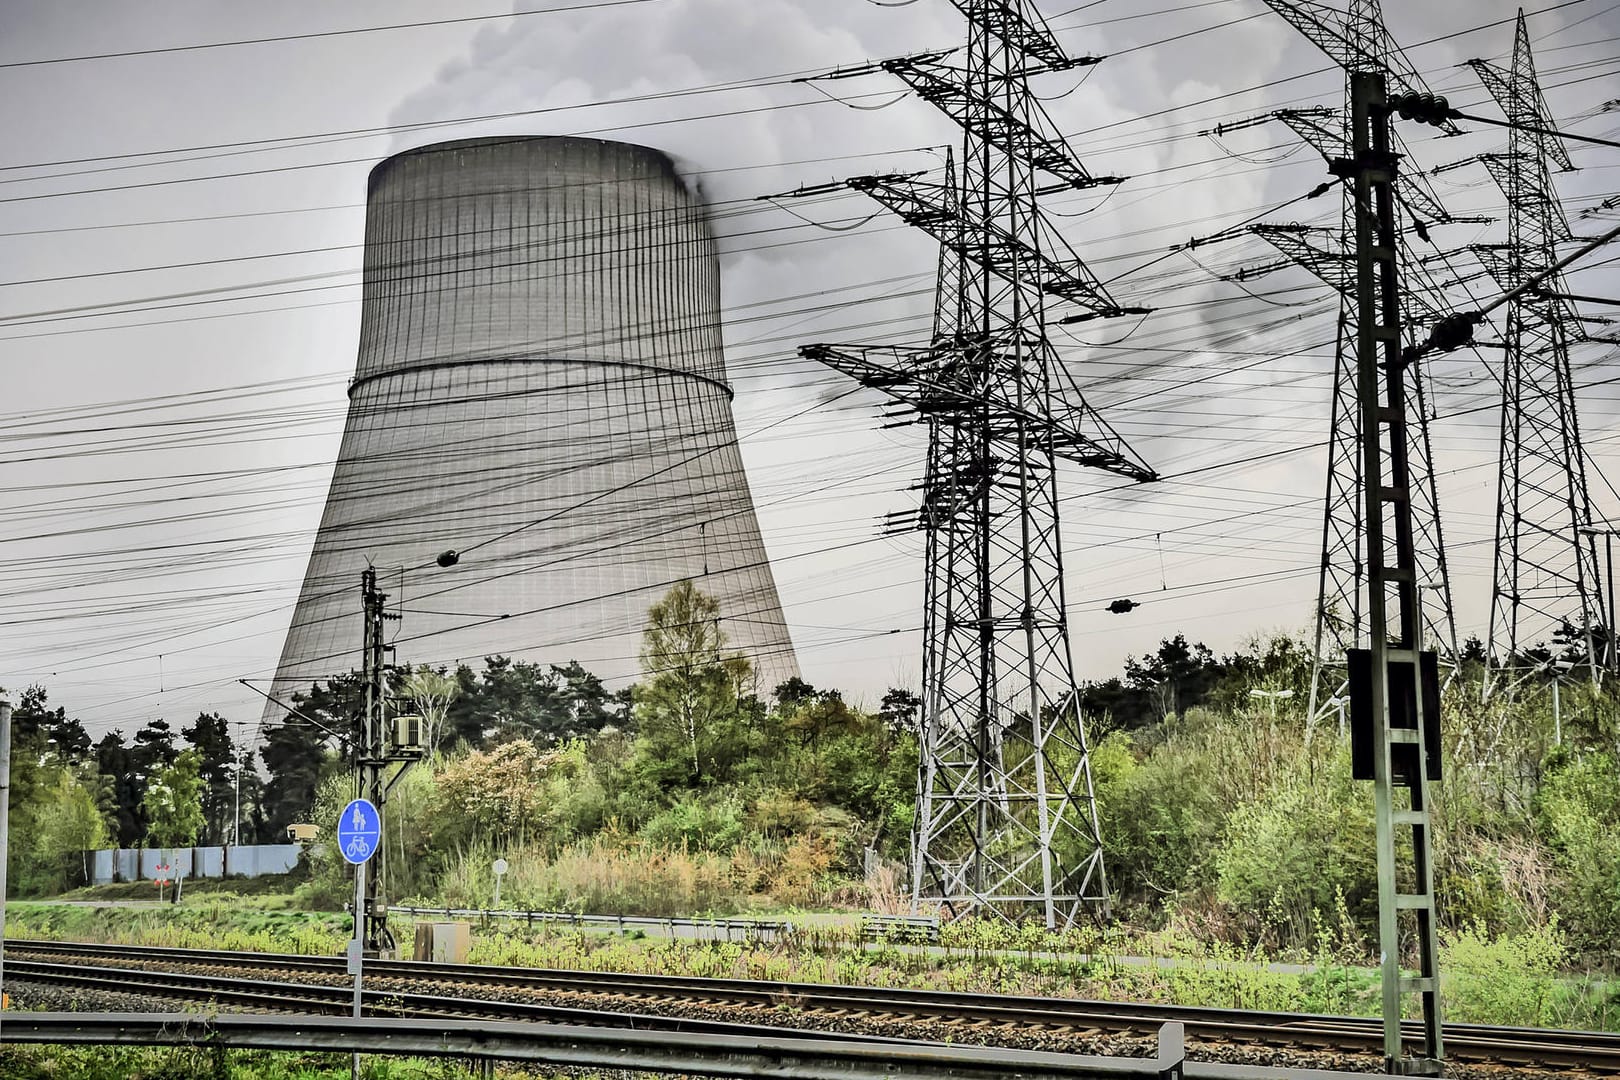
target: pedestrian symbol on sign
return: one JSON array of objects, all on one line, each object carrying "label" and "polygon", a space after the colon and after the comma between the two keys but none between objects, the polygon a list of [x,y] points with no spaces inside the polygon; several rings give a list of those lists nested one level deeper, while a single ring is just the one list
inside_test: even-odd
[{"label": "pedestrian symbol on sign", "polygon": [[345,807],[339,819],[337,835],[339,849],[344,859],[353,864],[361,864],[370,859],[375,852],[380,840],[380,818],[376,807],[366,799],[356,799]]}]

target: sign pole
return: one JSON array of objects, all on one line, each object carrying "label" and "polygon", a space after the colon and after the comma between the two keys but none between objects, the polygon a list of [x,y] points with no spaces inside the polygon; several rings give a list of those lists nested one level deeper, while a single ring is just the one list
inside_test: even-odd
[{"label": "sign pole", "polygon": [[[5,903],[7,887],[7,862],[9,854],[9,814],[12,708],[9,702],[0,698],[0,986],[3,986]],[[3,1011],[4,997],[0,993],[0,1011]]]},{"label": "sign pole", "polygon": [[[364,916],[363,911],[366,877],[366,862],[359,862],[355,867],[354,938],[349,944],[349,967],[354,977],[353,1017],[357,1022],[362,1018],[363,991]],[[351,1080],[360,1080],[361,1072],[360,1055],[357,1051],[352,1057]]]},{"label": "sign pole", "polygon": [[[354,932],[348,947],[348,969],[354,980],[353,1018],[357,1023],[363,1016],[363,962],[369,918],[366,907],[367,863],[377,852],[381,839],[380,815],[376,806],[366,798],[357,798],[349,803],[338,816],[337,845],[343,859],[355,866]],[[360,1079],[360,1055],[357,1051],[352,1058],[352,1080]]]}]

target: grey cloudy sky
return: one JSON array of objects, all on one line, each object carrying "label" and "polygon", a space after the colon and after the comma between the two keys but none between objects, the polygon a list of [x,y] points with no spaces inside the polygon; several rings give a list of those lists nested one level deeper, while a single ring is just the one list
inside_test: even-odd
[{"label": "grey cloudy sky", "polygon": [[[365,173],[380,158],[410,145],[487,134],[594,134],[671,151],[711,202],[722,243],[727,338],[739,426],[764,532],[807,679],[871,700],[888,685],[917,679],[920,544],[876,535],[879,516],[907,506],[923,450],[916,432],[882,428],[876,398],[794,357],[797,342],[914,340],[927,328],[932,246],[879,214],[858,196],[774,205],[756,197],[859,172],[938,168],[951,126],[881,76],[808,86],[792,76],[958,42],[962,22],[947,0],[885,6],[858,0],[659,0],[557,12],[582,0],[525,1],[511,18],[57,63],[34,61],[489,15],[503,7],[404,0],[274,4],[13,0],[0,7],[0,147],[0,687],[39,682],[96,730],[214,709],[251,721],[259,709],[237,680],[271,675],[317,522],[341,428],[356,342]],[[1258,631],[1303,629],[1314,597],[1334,298],[1304,273],[1287,270],[1237,284],[1220,276],[1276,258],[1259,240],[1238,240],[1135,269],[1190,237],[1210,234],[1305,193],[1323,178],[1322,161],[1274,123],[1215,138],[1212,127],[1285,105],[1337,104],[1343,81],[1316,50],[1257,0],[1042,0],[1039,6],[1072,53],[1110,54],[1101,65],[1041,80],[1046,107],[1090,170],[1132,176],[1124,186],[1053,200],[1058,225],[1124,300],[1160,308],[1140,325],[1096,325],[1058,340],[1094,404],[1168,480],[1143,489],[1080,473],[1068,476],[1065,530],[1077,671],[1100,678],[1178,629],[1225,650]],[[1490,363],[1469,355],[1433,364],[1436,446],[1461,629],[1482,632],[1488,612],[1496,414]],[[1604,0],[1552,1],[1530,20],[1551,108],[1576,131],[1614,136],[1618,13]],[[1495,113],[1463,59],[1506,56],[1515,6],[1502,0],[1387,5],[1392,31],[1434,87],[1487,114]],[[1611,350],[1588,346],[1576,355],[1582,404],[1598,513],[1611,517],[1616,403]],[[1614,195],[1616,152],[1590,147],[1559,182],[1572,212]],[[1497,191],[1477,166],[1435,179],[1454,212],[1502,213]],[[1412,136],[1415,159],[1429,167],[1501,145],[1497,131],[1444,141]],[[1501,237],[1501,223],[1446,227],[1442,248]],[[1613,295],[1614,273],[1600,265],[1571,278],[1576,291]],[[1332,198],[1291,206],[1274,220],[1333,221]],[[1118,595],[1145,602],[1126,619],[1102,611]],[[1579,220],[1588,233],[1613,216]]]}]

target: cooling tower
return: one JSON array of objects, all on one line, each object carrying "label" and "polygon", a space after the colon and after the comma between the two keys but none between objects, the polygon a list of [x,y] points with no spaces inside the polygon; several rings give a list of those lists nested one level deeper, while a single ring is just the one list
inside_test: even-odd
[{"label": "cooling tower", "polygon": [[[384,160],[370,173],[359,352],[339,459],[275,680],[277,698],[360,666],[360,573],[370,562],[401,621],[390,624],[396,664],[472,662],[496,653],[547,664],[578,660],[605,680],[635,676],[647,608],[683,578],[720,600],[722,625],[731,643],[753,659],[762,694],[798,671],[741,461],[721,346],[718,263],[703,207],[662,152],[642,147],[576,137],[471,139],[423,147]],[[462,553],[454,567],[440,568],[434,557],[451,548]]]}]

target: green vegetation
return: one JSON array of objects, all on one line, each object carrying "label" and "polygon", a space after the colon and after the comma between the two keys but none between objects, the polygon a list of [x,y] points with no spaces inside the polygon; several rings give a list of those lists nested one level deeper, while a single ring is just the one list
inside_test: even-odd
[{"label": "green vegetation", "polygon": [[[802,922],[781,940],[765,943],[704,941],[498,922],[474,925],[470,962],[482,964],[951,990],[1001,994],[1031,994],[1373,1016],[1378,1008],[1376,973],[1340,952],[1333,927],[1319,926],[1319,946],[1306,965],[1276,965],[1258,950],[1247,951],[1173,932],[1142,933],[1122,927],[1075,929],[1060,935],[990,920],[965,920],[946,926],[938,947],[865,942],[857,922]],[[1469,930],[1448,943],[1443,960],[1449,1016],[1455,1020],[1620,1030],[1620,998],[1614,986],[1596,978],[1561,975],[1562,944],[1555,932],[1495,940]],[[137,911],[12,904],[7,917],[17,936],[184,947],[219,947],[323,955],[339,953],[350,929],[346,916],[257,911],[249,905],[199,901]],[[396,938],[412,939],[412,920],[393,917]]]},{"label": "green vegetation", "polygon": [[[502,907],[666,916],[819,909],[899,910],[917,769],[917,697],[896,689],[873,711],[795,679],[762,695],[747,662],[727,647],[723,611],[686,584],[651,608],[640,684],[612,694],[578,665],[544,667],[491,656],[479,671],[390,670],[390,692],[425,716],[431,754],[393,787],[384,845],[375,866],[391,901],[487,908],[494,902],[493,860],[506,859]],[[1124,676],[1082,688],[1117,925],[1106,934],[1057,937],[987,919],[950,925],[941,957],[866,950],[830,931],[807,931],[776,949],[481,933],[476,949],[517,962],[775,973],[772,977],[1012,988],[1337,1010],[1362,1009],[1376,936],[1371,785],[1354,782],[1339,725],[1307,720],[1309,651],[1286,635],[1258,641],[1225,658],[1179,636],[1127,666]],[[1613,691],[1565,685],[1555,720],[1550,685],[1532,679],[1482,702],[1478,643],[1446,690],[1435,865],[1453,1017],[1612,1025],[1620,994],[1610,982],[1620,927],[1620,729]],[[127,831],[119,779],[102,781],[74,724],[32,690],[25,738],[37,740],[18,787],[20,845],[59,870],[25,876],[22,888],[43,893],[69,877],[79,835]],[[269,829],[306,819],[331,829],[353,783],[320,729],[343,730],[358,710],[360,680],[351,673],[295,697],[306,721],[272,728],[260,755],[269,774],[253,812]],[[177,756],[160,720],[141,729],[126,753],[152,763],[134,819],[152,843],[170,834],[155,788],[186,789],[187,827],[217,833],[223,808],[217,765],[235,760],[222,726],[204,717],[183,733],[193,749]],[[350,891],[348,868],[319,847],[294,895],[294,906],[337,911]],[[1309,966],[1305,974],[1268,969],[1273,960]],[[197,926],[163,924],[162,934],[201,933]],[[1169,958],[1172,966],[1103,958]]]},{"label": "green vegetation", "polygon": [[[326,1053],[280,1053],[224,1050],[210,1047],[147,1048],[30,1046],[0,1046],[0,1074],[11,1080],[187,1080],[330,1080],[349,1080],[350,1055]],[[444,1059],[369,1057],[362,1060],[365,1080],[471,1080],[479,1074],[467,1068],[463,1061]],[[534,1077],[533,1071],[501,1068],[496,1075]]]},{"label": "green vegetation", "polygon": [[7,905],[7,938],[75,941],[185,948],[229,949],[331,956],[342,952],[345,941],[353,935],[347,914],[288,910],[265,910],[260,897],[247,902],[231,895],[196,896],[183,905],[154,905],[149,908],[40,904],[13,901]]}]

